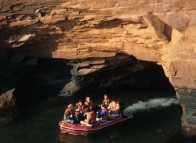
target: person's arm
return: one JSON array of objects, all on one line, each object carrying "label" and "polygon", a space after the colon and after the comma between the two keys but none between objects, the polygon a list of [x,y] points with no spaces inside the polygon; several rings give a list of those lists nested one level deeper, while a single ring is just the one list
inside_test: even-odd
[{"label": "person's arm", "polygon": [[88,103],[89,102],[85,101],[84,106],[87,107],[88,107]]},{"label": "person's arm", "polygon": [[119,102],[117,105],[117,110],[121,109],[120,108]]},{"label": "person's arm", "polygon": [[90,124],[90,116],[88,112],[87,115],[87,123]]},{"label": "person's arm", "polygon": [[80,106],[78,102],[75,107],[75,111],[78,112],[80,112],[81,108],[80,110]]},{"label": "person's arm", "polygon": [[78,110],[79,113],[83,113],[84,109],[84,105],[82,105]]},{"label": "person's arm", "polygon": [[107,102],[103,103],[107,106],[109,106],[110,102],[109,98],[108,100],[105,101]]},{"label": "person's arm", "polygon": [[77,102],[74,108],[75,111],[79,110],[78,109],[78,104]]},{"label": "person's arm", "polygon": [[67,111],[65,117],[66,115],[66,119],[72,119],[74,117],[68,112]]},{"label": "person's arm", "polygon": [[111,105],[110,103],[107,109],[109,110],[107,111],[111,110]]},{"label": "person's arm", "polygon": [[66,120],[66,110],[64,113],[64,120]]},{"label": "person's arm", "polygon": [[107,110],[108,108],[108,113],[111,113],[111,109],[112,105],[110,103],[108,107]]},{"label": "person's arm", "polygon": [[69,119],[70,115],[69,112],[65,111],[64,116],[64,120]]}]

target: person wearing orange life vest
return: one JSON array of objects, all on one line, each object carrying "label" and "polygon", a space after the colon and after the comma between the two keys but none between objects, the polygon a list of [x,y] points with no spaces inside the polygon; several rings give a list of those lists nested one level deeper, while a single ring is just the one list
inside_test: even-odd
[{"label": "person wearing orange life vest", "polygon": [[107,109],[108,109],[110,116],[110,117],[114,118],[120,116],[120,106],[119,101],[118,101],[113,98]]},{"label": "person wearing orange life vest", "polygon": [[73,109],[73,105],[71,104],[69,104],[65,111],[64,116],[64,121],[68,123],[75,124],[76,123],[76,119],[74,110]]},{"label": "person wearing orange life vest", "polygon": [[85,100],[86,100],[84,104],[85,108],[88,108],[89,111],[93,106],[93,101],[89,98],[91,97],[86,97]]},{"label": "person wearing orange life vest", "polygon": [[76,117],[78,122],[79,122],[85,118],[84,115],[84,106],[81,99],[80,99],[78,103],[76,103],[75,110]]},{"label": "person wearing orange life vest", "polygon": [[109,106],[110,102],[110,100],[107,94],[104,94],[104,99],[102,103],[107,107]]},{"label": "person wearing orange life vest", "polygon": [[92,107],[89,112],[84,113],[87,115],[87,119],[83,120],[85,121],[80,121],[81,124],[84,125],[93,127],[96,123],[96,116],[97,116],[95,111],[93,107]]},{"label": "person wearing orange life vest", "polygon": [[75,110],[75,112],[79,113],[83,113],[84,107],[84,106],[81,99],[80,99],[78,103],[76,103]]}]

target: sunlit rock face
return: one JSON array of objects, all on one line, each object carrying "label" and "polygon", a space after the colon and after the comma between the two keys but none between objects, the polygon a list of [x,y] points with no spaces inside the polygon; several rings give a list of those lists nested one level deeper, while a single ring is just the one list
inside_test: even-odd
[{"label": "sunlit rock face", "polygon": [[4,93],[0,96],[0,111],[6,111],[7,109],[11,109],[10,108],[15,106],[15,97],[13,95],[14,89],[12,89]]},{"label": "sunlit rock face", "polygon": [[184,128],[184,132],[189,135],[193,135],[196,133],[195,122],[195,111],[196,113],[195,106],[195,102],[196,104],[195,98],[196,94],[195,90],[196,86],[196,75],[195,71],[196,69],[196,43],[195,38],[196,40],[195,31],[196,27],[194,26],[189,26],[184,31],[180,33],[177,31],[173,31],[173,39],[170,44],[170,48],[167,50],[168,54],[165,54],[163,57],[167,63],[169,73],[167,74],[169,75],[171,84],[175,87],[179,101],[180,101],[183,108],[182,127]]},{"label": "sunlit rock face", "polygon": [[[1,27],[4,31],[2,34],[1,38],[4,42],[3,48],[13,48],[11,57],[14,60],[22,61],[26,57],[30,59],[36,57],[48,57],[70,59],[81,59],[95,57],[113,57],[118,52],[123,52],[137,57],[138,59],[150,61],[160,61],[161,54],[160,51],[164,45],[165,41],[160,39],[161,38],[164,40],[167,26],[152,14],[151,13],[143,15],[132,15],[117,17],[116,15],[112,15],[111,12],[97,13],[84,9],[84,7],[72,8],[74,6],[73,1],[68,2],[58,1],[59,2],[52,1],[43,3],[35,2],[18,2],[15,4],[11,4],[7,2],[2,2],[3,6],[1,12],[2,17],[1,20]],[[19,51],[21,55],[19,60],[15,55]],[[157,30],[155,31],[152,24],[155,24]],[[158,33],[158,36],[155,34]],[[28,63],[27,59],[26,63]]]},{"label": "sunlit rock face", "polygon": [[[105,1],[101,0],[46,0],[42,1],[34,0],[26,0],[14,1],[0,0],[0,59],[5,63],[15,63],[25,65],[37,65],[37,60],[39,57],[58,58],[68,60],[69,66],[73,67],[71,71],[72,79],[64,86],[63,91],[70,93],[79,89],[83,78],[87,75],[98,71],[109,66],[116,61],[122,61],[130,57],[131,59],[134,57],[138,60],[149,61],[157,63],[163,66],[165,73],[176,90],[178,98],[182,105],[184,110],[183,114],[182,123],[185,135],[196,135],[195,101],[196,77],[195,70],[196,72],[196,40],[196,26],[195,28],[196,20],[196,0],[127,0],[109,0]],[[0,77],[4,77],[5,72],[0,72]],[[125,56],[119,58],[119,53]]]}]

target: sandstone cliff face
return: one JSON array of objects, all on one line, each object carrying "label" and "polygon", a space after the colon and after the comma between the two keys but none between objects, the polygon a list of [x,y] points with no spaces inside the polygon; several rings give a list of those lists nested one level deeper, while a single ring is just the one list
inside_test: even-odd
[{"label": "sandstone cliff face", "polygon": [[[71,81],[65,85],[64,90],[71,92],[79,89],[81,80],[84,76],[102,69],[117,61],[122,62],[128,58],[154,62],[162,65],[166,74],[169,78],[171,83],[175,88],[179,99],[184,109],[182,123],[185,133],[189,135],[196,134],[195,119],[195,104],[196,75],[195,77],[196,63],[195,59],[196,57],[196,26],[195,28],[196,20],[196,4],[195,0],[156,0],[152,1],[148,0],[109,0],[105,1],[101,0],[87,0],[83,1],[77,0],[45,0],[41,2],[37,0],[32,1],[28,0],[12,1],[1,0],[0,3],[0,43],[0,59],[5,62],[14,62],[29,65],[36,65],[38,57],[60,58],[70,60],[69,64],[73,67],[71,71],[72,77]],[[146,67],[141,64],[137,70],[141,70]]]},{"label": "sandstone cliff face", "polygon": [[173,39],[170,44],[170,48],[164,51],[168,54],[164,54],[163,59],[166,61],[167,65],[171,84],[175,87],[179,101],[180,101],[183,108],[183,115],[182,119],[183,123],[182,125],[185,130],[186,133],[195,133],[195,128],[193,124],[195,124],[195,96],[196,92],[195,94],[196,81],[195,83],[196,75],[195,77],[196,64],[195,60],[196,56],[195,50],[196,46],[195,35],[195,31],[196,27],[194,26],[189,26],[184,31],[180,33],[177,31],[173,30]]}]

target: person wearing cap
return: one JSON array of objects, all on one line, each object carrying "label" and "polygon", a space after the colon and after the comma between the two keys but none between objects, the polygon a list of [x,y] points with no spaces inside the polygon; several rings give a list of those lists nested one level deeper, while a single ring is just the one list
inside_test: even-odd
[{"label": "person wearing cap", "polygon": [[120,116],[120,106],[119,101],[115,100],[115,98],[113,98],[107,109],[108,109],[110,116],[110,117],[114,118]]},{"label": "person wearing cap", "polygon": [[109,106],[110,102],[110,100],[107,94],[104,94],[104,99],[102,103],[107,107]]},{"label": "person wearing cap", "polygon": [[86,100],[84,104],[85,108],[91,109],[93,106],[93,101],[89,98],[91,97],[86,97],[85,100]]},{"label": "person wearing cap", "polygon": [[76,123],[76,119],[74,109],[72,108],[74,108],[73,104],[69,104],[65,111],[64,116],[64,121],[69,123],[74,124]]},{"label": "person wearing cap", "polygon": [[84,113],[84,106],[81,99],[80,99],[78,103],[76,103],[75,110],[76,118],[78,122],[79,122],[85,118]]}]

